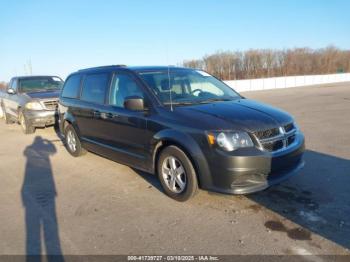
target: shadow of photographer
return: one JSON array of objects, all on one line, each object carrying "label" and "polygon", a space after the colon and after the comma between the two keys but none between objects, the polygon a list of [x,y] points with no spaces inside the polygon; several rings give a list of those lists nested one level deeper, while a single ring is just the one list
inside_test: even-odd
[{"label": "shadow of photographer", "polygon": [[56,211],[55,199],[57,195],[51,164],[50,157],[57,152],[55,145],[51,142],[37,135],[32,144],[27,147],[24,152],[26,159],[25,173],[21,193],[23,206],[25,210],[26,238],[26,248],[27,260],[32,260],[35,256],[35,261],[39,261],[39,256],[43,254],[42,247],[45,246],[46,254],[48,254],[48,260],[51,261],[50,256],[54,256],[54,261],[63,261],[62,253],[60,244]]}]

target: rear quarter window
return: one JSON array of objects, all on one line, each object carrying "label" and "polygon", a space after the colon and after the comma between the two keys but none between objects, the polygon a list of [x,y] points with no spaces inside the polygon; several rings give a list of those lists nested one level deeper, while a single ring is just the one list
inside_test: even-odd
[{"label": "rear quarter window", "polygon": [[62,95],[62,97],[69,98],[76,98],[79,96],[81,77],[81,75],[72,75],[67,79],[63,88]]}]

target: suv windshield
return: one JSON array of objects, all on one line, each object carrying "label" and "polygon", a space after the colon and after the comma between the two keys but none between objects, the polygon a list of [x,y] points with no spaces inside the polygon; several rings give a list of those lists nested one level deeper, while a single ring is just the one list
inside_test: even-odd
[{"label": "suv windshield", "polygon": [[227,101],[241,98],[239,94],[225,84],[214,77],[203,71],[190,70],[184,69],[168,69],[170,70],[148,71],[139,72],[140,77],[144,80],[164,105],[168,105],[171,101],[174,105],[181,104],[186,104],[207,103],[215,101]]},{"label": "suv windshield", "polygon": [[48,77],[28,78],[20,79],[19,84],[19,90],[22,92],[33,92],[51,90],[57,90],[61,89],[63,85],[63,81],[58,77],[52,76],[54,77]]}]

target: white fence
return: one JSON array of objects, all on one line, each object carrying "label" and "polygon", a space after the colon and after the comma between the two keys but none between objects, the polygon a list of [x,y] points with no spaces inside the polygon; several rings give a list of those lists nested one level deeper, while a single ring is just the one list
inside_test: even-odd
[{"label": "white fence", "polygon": [[257,79],[239,80],[225,81],[225,83],[239,92],[258,90],[276,89],[283,88],[298,87],[315,85],[331,83],[345,82],[350,81],[350,73],[343,73],[341,74],[317,75],[295,76],[282,77],[266,78]]}]

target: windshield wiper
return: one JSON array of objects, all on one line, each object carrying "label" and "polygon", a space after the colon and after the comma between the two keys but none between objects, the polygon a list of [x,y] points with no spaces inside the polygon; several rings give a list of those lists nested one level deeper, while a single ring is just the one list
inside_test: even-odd
[{"label": "windshield wiper", "polygon": [[172,105],[170,104],[175,105],[191,105],[197,103],[194,101],[183,101],[181,102],[171,102],[173,103],[169,102],[165,102],[162,104],[167,105]]},{"label": "windshield wiper", "polygon": [[209,99],[198,101],[198,103],[207,103],[219,101],[231,101],[234,99],[232,98],[211,98]]},{"label": "windshield wiper", "polygon": [[27,90],[22,90],[26,93],[34,93],[41,92],[44,90],[42,89],[29,89]]}]

